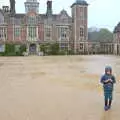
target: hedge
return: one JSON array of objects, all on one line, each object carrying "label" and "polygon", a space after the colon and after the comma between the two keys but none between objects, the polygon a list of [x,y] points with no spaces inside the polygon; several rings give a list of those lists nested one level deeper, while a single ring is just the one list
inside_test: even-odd
[{"label": "hedge", "polygon": [[[5,52],[1,53],[0,52],[0,56],[22,56],[23,55],[23,51],[24,53],[26,50],[26,45],[10,44],[5,44]],[[18,46],[20,47],[16,49],[16,46]]]}]

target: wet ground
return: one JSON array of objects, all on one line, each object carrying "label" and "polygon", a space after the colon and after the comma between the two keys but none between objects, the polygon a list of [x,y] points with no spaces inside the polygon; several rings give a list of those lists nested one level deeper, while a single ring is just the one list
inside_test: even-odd
[{"label": "wet ground", "polygon": [[[120,82],[119,84],[120,76],[120,56],[104,56],[76,56],[42,57],[0,57],[0,120],[120,120]],[[117,85],[115,86],[114,99],[113,106],[111,110],[107,112],[104,112],[103,107],[104,102],[103,99],[102,87],[99,81],[100,76],[104,73],[104,65],[112,65],[114,73],[117,78]]]}]

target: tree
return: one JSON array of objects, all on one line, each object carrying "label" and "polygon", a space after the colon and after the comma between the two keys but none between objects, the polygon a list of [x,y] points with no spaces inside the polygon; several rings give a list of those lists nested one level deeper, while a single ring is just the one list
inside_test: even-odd
[{"label": "tree", "polygon": [[58,55],[59,53],[59,44],[57,43],[51,43],[53,44],[47,43],[42,44],[40,45],[40,49],[44,54],[51,55]]},{"label": "tree", "polygon": [[95,42],[112,42],[113,40],[113,33],[108,30],[109,29],[103,28],[98,31],[89,32],[88,35],[90,41]]},{"label": "tree", "polygon": [[113,40],[113,36],[112,31],[111,33],[108,29],[104,29],[104,28],[100,30],[99,33],[98,37],[100,42],[112,42]]},{"label": "tree", "polygon": [[44,54],[48,54],[48,53],[50,49],[50,44],[49,43],[45,43],[40,45],[40,49]]},{"label": "tree", "polygon": [[24,54],[22,53],[26,51],[26,45],[24,44],[18,44],[10,43],[12,44],[8,43],[6,44],[5,45],[5,52],[1,53],[0,52],[0,56],[21,56]]},{"label": "tree", "polygon": [[59,53],[59,44],[58,43],[54,43],[50,45],[50,54],[54,55],[58,55]]}]

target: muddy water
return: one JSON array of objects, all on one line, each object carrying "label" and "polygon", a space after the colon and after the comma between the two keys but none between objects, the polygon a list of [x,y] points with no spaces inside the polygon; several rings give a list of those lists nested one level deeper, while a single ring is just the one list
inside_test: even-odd
[{"label": "muddy water", "polygon": [[[120,78],[119,72],[120,68],[120,57],[116,56],[68,56],[70,57],[64,56],[64,57],[60,56],[58,57],[8,57],[0,58],[0,120],[119,120],[120,118],[120,101],[119,103],[120,95],[120,86],[119,82]],[[104,73],[104,65],[111,65],[113,68],[113,72],[118,80],[116,87],[115,85],[113,108],[109,111],[104,113],[103,106],[104,103],[103,98],[103,94],[101,85],[99,81],[100,76]]]}]

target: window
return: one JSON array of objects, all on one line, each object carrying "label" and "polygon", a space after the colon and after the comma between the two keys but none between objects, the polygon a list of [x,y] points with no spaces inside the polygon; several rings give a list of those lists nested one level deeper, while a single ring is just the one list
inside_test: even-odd
[{"label": "window", "polygon": [[15,28],[14,30],[15,34],[15,37],[19,37],[21,33],[20,28]]},{"label": "window", "polygon": [[80,19],[83,19],[84,17],[84,10],[83,12],[84,8],[82,7],[80,7]]},{"label": "window", "polygon": [[52,34],[52,26],[50,25],[46,25],[45,28],[45,34],[46,40],[51,40]]},{"label": "window", "polygon": [[81,43],[80,45],[80,49],[83,49],[83,44]]},{"label": "window", "polygon": [[83,17],[84,17],[82,12],[80,12],[80,19],[84,20],[83,19]]},{"label": "window", "polygon": [[5,45],[1,44],[0,45],[0,52],[4,52],[5,50]]},{"label": "window", "polygon": [[36,27],[29,27],[28,30],[28,36],[32,38],[36,37],[37,36],[36,33]]},{"label": "window", "polygon": [[2,27],[0,27],[0,40],[2,40],[6,38],[6,28]]},{"label": "window", "polygon": [[0,40],[2,40],[3,36],[3,28],[0,28]]},{"label": "window", "polygon": [[66,33],[64,31],[62,34],[61,32],[61,37],[64,38],[66,38]]},{"label": "window", "polygon": [[80,37],[84,37],[84,29],[82,28],[80,28]]},{"label": "window", "polygon": [[66,33],[67,29],[65,28],[61,28],[61,40],[62,40],[66,39],[67,35]]},{"label": "window", "polygon": [[87,19],[87,7],[85,7],[84,10],[84,18]]},{"label": "window", "polygon": [[29,16],[28,19],[28,24],[32,25],[30,24],[36,24],[36,16]]},{"label": "window", "polygon": [[49,29],[47,29],[45,33],[46,33],[46,39],[48,40],[49,39],[50,41],[51,37],[51,30]]}]

